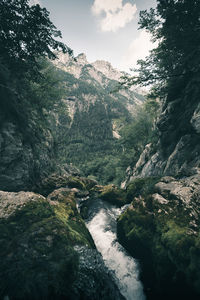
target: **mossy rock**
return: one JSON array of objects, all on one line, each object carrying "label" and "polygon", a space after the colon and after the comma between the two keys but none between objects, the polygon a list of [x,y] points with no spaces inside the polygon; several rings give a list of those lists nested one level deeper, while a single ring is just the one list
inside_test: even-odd
[{"label": "mossy rock", "polygon": [[160,177],[147,177],[145,178],[137,178],[131,181],[128,185],[126,189],[126,197],[128,202],[130,202],[132,201],[134,197],[138,197],[140,195],[148,195],[153,193],[154,191],[154,187],[157,182],[159,182]]},{"label": "mossy rock", "polygon": [[99,189],[99,198],[103,200],[116,205],[120,207],[126,204],[126,195],[125,191],[119,188],[112,184],[111,185],[103,186]]},{"label": "mossy rock", "polygon": [[90,191],[96,184],[97,186],[97,181],[93,179],[82,177],[80,178],[85,186],[86,190]]},{"label": "mossy rock", "polygon": [[86,190],[86,186],[84,182],[81,177],[77,177],[69,176],[67,180],[67,187],[72,188],[76,188],[82,190]]},{"label": "mossy rock", "polygon": [[93,181],[86,178],[81,177],[77,176],[71,176],[64,174],[61,175],[56,173],[53,173],[46,178],[36,186],[32,189],[36,192],[41,194],[45,196],[47,196],[56,189],[62,188],[76,188],[83,191],[89,190],[93,186],[97,183]]},{"label": "mossy rock", "polygon": [[[77,245],[95,249],[94,243],[82,219],[78,213],[73,193],[70,193],[68,189],[61,189],[53,192],[47,199],[39,195],[32,193],[26,202],[22,202],[20,206],[15,207],[12,212],[9,209],[9,215],[6,215],[0,219],[0,255],[1,259],[0,270],[0,298],[3,299],[6,295],[11,299],[71,299],[74,292],[71,287],[77,275],[79,263],[79,256],[73,247]],[[1,201],[6,201],[6,197],[17,197],[17,193],[11,193],[1,192]],[[9,203],[9,207],[13,205],[14,201]]]},{"label": "mossy rock", "polygon": [[[135,196],[129,208],[118,218],[117,225],[117,232],[120,243],[135,257],[139,259],[142,267],[141,278],[144,284],[148,299],[176,299],[179,297],[182,299],[199,299],[200,295],[200,290],[199,286],[200,278],[200,239],[199,224],[200,226],[199,214],[200,208],[198,202],[199,196],[199,186],[196,181],[192,179],[179,181],[175,179],[168,181],[164,178],[160,183],[153,186],[148,190],[154,194],[146,194],[148,189],[144,188],[144,180],[134,182],[129,190],[131,197]],[[159,190],[163,194],[158,194],[158,186],[163,188]],[[147,182],[153,182],[151,180],[147,177]]]}]

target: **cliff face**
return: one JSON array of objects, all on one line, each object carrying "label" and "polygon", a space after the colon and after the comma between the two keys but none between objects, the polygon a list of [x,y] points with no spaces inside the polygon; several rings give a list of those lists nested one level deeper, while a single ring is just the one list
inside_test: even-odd
[{"label": "cliff face", "polygon": [[197,80],[194,80],[189,82],[180,94],[179,98],[169,96],[163,105],[162,112],[157,123],[160,138],[157,146],[156,147],[156,152],[152,153],[152,149],[151,145],[147,145],[137,164],[133,170],[128,169],[128,178],[151,176],[173,175],[181,177],[199,173],[200,171],[200,125],[200,115],[199,92],[199,84]]},{"label": "cliff face", "polygon": [[33,190],[33,187],[41,180],[53,172],[65,173],[69,175],[78,172],[68,165],[64,165],[60,156],[59,142],[62,140],[63,131],[69,123],[69,119],[67,115],[67,108],[64,104],[64,112],[63,116],[55,111],[44,112],[42,120],[37,111],[32,110],[26,125],[20,123],[20,119],[15,119],[12,115],[8,114],[6,118],[0,113],[1,124],[0,131],[0,159],[1,163],[0,168],[0,189],[7,191]]},{"label": "cliff face", "polygon": [[[91,95],[93,99],[86,99],[82,103],[82,107],[84,106],[84,102],[88,105],[93,104],[97,101],[101,100],[103,101],[105,97],[115,100],[119,102],[126,108],[131,114],[135,112],[135,109],[137,105],[142,103],[145,99],[142,93],[138,93],[137,90],[122,90],[117,93],[112,93],[115,88],[116,88],[117,82],[124,73],[112,67],[112,66],[109,62],[101,60],[96,61],[92,63],[88,62],[85,54],[83,53],[79,54],[75,59],[71,58],[68,54],[58,53],[58,59],[53,63],[60,69],[71,75],[71,80],[68,78],[69,81],[74,81],[73,84],[69,84],[68,88],[70,91],[70,95],[75,96],[73,101],[77,102],[83,96],[87,95]],[[78,94],[76,92],[78,88],[84,83],[86,88],[82,90],[82,93]],[[103,100],[102,97],[102,89],[104,93]],[[93,97],[95,91],[96,97]],[[73,80],[73,78],[78,79],[78,80]],[[93,89],[90,89],[92,85]]]},{"label": "cliff face", "polygon": [[38,174],[42,175],[50,169],[51,169],[52,165],[51,157],[53,156],[53,138],[49,130],[47,128],[43,133],[44,137],[39,143],[37,137],[34,137],[34,127],[30,127],[33,131],[29,132],[28,136],[25,135],[23,131],[19,129],[18,125],[11,118],[2,124],[0,132],[0,150],[1,148],[0,157],[1,162],[0,171],[0,184],[1,190],[16,191],[23,190],[29,188],[34,181]]},{"label": "cliff face", "polygon": [[147,144],[135,167],[127,169],[127,177],[124,184],[131,197],[132,204],[118,220],[118,235],[121,242],[130,252],[141,260],[142,268],[142,279],[145,286],[148,299],[175,299],[179,298],[186,299],[198,299],[200,294],[199,287],[199,259],[200,255],[199,246],[199,216],[200,168],[200,127],[199,80],[196,78],[184,83],[181,90],[170,94],[163,105],[161,114],[157,123],[159,134],[159,140],[157,145]]}]

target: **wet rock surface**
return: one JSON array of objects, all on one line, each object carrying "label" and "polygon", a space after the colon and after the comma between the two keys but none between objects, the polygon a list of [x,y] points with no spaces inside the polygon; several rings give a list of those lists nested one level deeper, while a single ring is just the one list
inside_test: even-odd
[{"label": "wet rock surface", "polygon": [[200,280],[200,234],[199,229],[200,221],[199,217],[200,213],[200,175],[194,175],[189,177],[178,179],[169,176],[161,178],[154,185],[151,189],[151,193],[145,191],[133,197],[131,205],[118,219],[118,236],[119,240],[122,244],[132,255],[140,260],[142,267],[141,278],[144,284],[147,299],[176,299],[180,297],[182,299],[198,299],[200,294],[199,284]]},{"label": "wet rock surface", "polygon": [[73,288],[75,291],[74,295],[74,299],[85,299],[91,300],[95,299],[99,300],[103,299],[108,300],[112,299],[121,300],[126,300],[120,293],[117,286],[114,283],[112,278],[113,274],[106,268],[101,255],[97,251],[93,249],[89,249],[84,247],[77,247],[75,248],[79,255],[80,260],[79,261],[79,266],[78,275],[76,280],[73,284]]}]

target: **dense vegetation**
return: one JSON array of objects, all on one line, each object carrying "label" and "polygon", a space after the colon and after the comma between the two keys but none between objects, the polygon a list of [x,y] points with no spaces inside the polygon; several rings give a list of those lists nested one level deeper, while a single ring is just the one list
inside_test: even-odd
[{"label": "dense vegetation", "polygon": [[[66,130],[65,139],[66,146],[63,156],[67,161],[72,162],[75,166],[79,167],[83,174],[92,178],[103,184],[113,183],[118,185],[123,181],[127,167],[132,166],[137,162],[140,154],[147,143],[152,143],[156,144],[157,140],[157,135],[154,124],[158,112],[159,104],[153,100],[149,100],[139,107],[133,117],[124,110],[124,106],[117,102],[102,95],[101,100],[90,106],[87,112],[77,111],[73,120],[73,124],[67,132]],[[113,119],[118,129],[120,137],[119,140],[113,137],[112,125]],[[80,89],[78,94],[81,95]]]},{"label": "dense vegetation", "polygon": [[156,9],[151,8],[149,12],[147,10],[140,12],[140,28],[148,31],[152,36],[152,40],[157,42],[158,46],[152,50],[150,56],[145,60],[138,61],[137,75],[129,79],[125,78],[125,84],[129,85],[136,84],[148,85],[153,84],[152,92],[161,98],[167,96],[172,99],[177,95],[177,90],[180,91],[184,88],[187,82],[193,78],[197,78],[199,74],[199,53],[200,35],[199,18],[200,4],[199,0],[192,1],[192,6],[190,0],[183,0],[179,1],[175,0],[158,0]]},{"label": "dense vegetation", "polygon": [[0,50],[0,56],[3,61],[12,71],[23,72],[26,70],[33,72],[37,71],[38,66],[37,62],[37,58],[43,56],[41,57],[55,58],[54,50],[61,50],[65,52],[70,50],[61,42],[53,38],[57,37],[61,37],[61,32],[57,30],[49,18],[49,13],[45,8],[41,8],[40,5],[29,5],[29,0],[10,0],[12,1],[2,0],[0,4],[0,17],[1,21],[0,34],[0,39],[1,43]]},{"label": "dense vegetation", "polygon": [[62,97],[63,91],[60,74],[45,58],[55,58],[54,50],[70,51],[64,44],[54,39],[54,37],[61,37],[61,33],[58,31],[50,20],[48,11],[38,5],[29,6],[28,0],[23,0],[19,1],[15,0],[9,1],[3,0],[0,4],[0,17],[1,21],[0,26],[0,85],[1,101],[0,106],[2,113],[1,122],[4,122],[4,118],[13,119],[19,126],[20,130],[28,130],[33,124],[33,115],[37,113],[38,123],[35,129],[39,133],[40,122],[44,119],[44,109],[50,109]]},{"label": "dense vegetation", "polygon": [[65,119],[68,119],[66,108],[61,100],[66,91],[63,74],[53,66],[50,60],[55,58],[54,50],[59,50],[71,53],[71,50],[61,42],[56,40],[57,37],[61,37],[61,33],[57,30],[49,18],[49,12],[38,5],[29,6],[29,0],[14,0],[10,1],[0,1],[0,92],[1,96],[0,103],[1,153],[0,151],[1,163],[0,181],[1,189],[10,190],[32,189],[35,182],[40,180],[42,176],[45,176],[59,165],[56,160],[59,155],[57,146],[60,136],[57,134],[54,123],[58,113],[62,116],[65,109]]},{"label": "dense vegetation", "polygon": [[[162,109],[170,115],[169,122],[158,123],[159,129],[164,127],[159,142],[163,140],[164,148],[175,147],[177,140],[185,133],[192,133],[195,138],[189,141],[191,149],[199,137],[191,126],[190,121],[199,100],[200,0],[180,0],[158,0],[157,9],[141,12],[140,28],[145,29],[151,33],[158,46],[145,61],[139,61],[138,77],[124,78],[126,85],[139,84],[152,85],[152,92],[147,101],[139,107],[133,118],[122,105],[123,97],[116,101],[94,81],[86,82],[55,68],[49,59],[55,59],[54,50],[60,50],[71,53],[70,49],[54,38],[62,36],[49,19],[49,13],[38,5],[28,6],[28,0],[1,0],[0,5],[0,92],[1,96],[0,113],[1,143],[8,152],[5,160],[0,163],[12,173],[12,161],[18,161],[17,171],[11,179],[17,182],[18,178],[25,173],[24,166],[30,170],[30,159],[38,168],[38,172],[31,171],[38,184],[27,186],[46,196],[51,192],[47,199],[37,194],[1,192],[2,216],[0,223],[1,239],[0,256],[4,258],[0,266],[0,297],[5,298],[8,294],[11,298],[36,299],[74,298],[73,282],[79,277],[75,290],[81,298],[87,297],[84,291],[95,293],[95,286],[99,291],[100,299],[104,291],[101,287],[109,287],[108,280],[97,267],[97,274],[89,267],[86,272],[80,270],[80,263],[85,264],[89,256],[87,250],[85,257],[81,260],[77,249],[88,246],[93,252],[94,244],[76,208],[75,195],[80,198],[91,195],[119,206],[132,202],[130,206],[118,219],[118,235],[120,240],[131,254],[142,260],[142,278],[145,284],[147,295],[155,299],[155,294],[159,299],[170,298],[199,297],[200,270],[199,199],[199,174],[183,179],[150,177],[136,179],[123,190],[111,184],[104,187],[97,185],[93,180],[69,176],[68,172],[49,174],[44,170],[43,182],[39,177],[42,166],[48,156],[47,166],[60,154],[60,164],[71,163],[80,168],[83,174],[104,184],[113,183],[119,184],[123,180],[127,166],[134,167],[146,144],[151,143],[152,154],[157,149],[158,135],[155,123],[159,110],[158,97],[165,101]],[[90,95],[98,99],[84,111],[77,109],[72,122],[66,108],[66,101],[78,97],[81,105],[85,100],[84,95]],[[113,137],[113,120],[119,133],[119,139]],[[95,254],[91,264],[96,268],[99,264]],[[91,79],[85,67],[85,78]],[[3,127],[9,121],[12,126]],[[4,183],[10,177],[5,174]],[[13,186],[8,183],[8,188],[14,190]],[[52,192],[56,188],[68,187]],[[21,164],[23,154],[25,164]],[[191,160],[192,152],[187,155]],[[10,196],[12,205],[8,205]],[[164,151],[166,157],[170,152]],[[49,155],[44,155],[45,149]],[[87,213],[87,206],[83,214]],[[42,147],[37,146],[43,142]],[[39,155],[34,156],[38,150]],[[11,208],[12,214],[8,215]],[[187,120],[189,125],[185,126]]]}]

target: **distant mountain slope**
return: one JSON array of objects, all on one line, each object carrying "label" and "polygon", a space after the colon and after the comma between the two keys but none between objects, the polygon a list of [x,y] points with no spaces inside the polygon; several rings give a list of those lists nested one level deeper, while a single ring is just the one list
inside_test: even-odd
[{"label": "distant mountain slope", "polygon": [[66,97],[64,100],[67,106],[71,120],[69,125],[66,129],[64,135],[63,159],[71,163],[80,168],[85,175],[92,175],[102,183],[112,182],[118,176],[118,180],[120,180],[116,170],[117,168],[117,158],[122,151],[121,145],[117,141],[120,137],[119,131],[124,125],[128,124],[133,120],[136,107],[144,102],[145,97],[139,94],[135,91],[122,90],[113,94],[113,91],[117,84],[117,81],[123,73],[113,68],[110,63],[103,61],[97,61],[90,64],[87,60],[85,54],[80,54],[74,59],[67,54],[63,54],[59,53],[55,64],[63,73],[67,91]]}]

